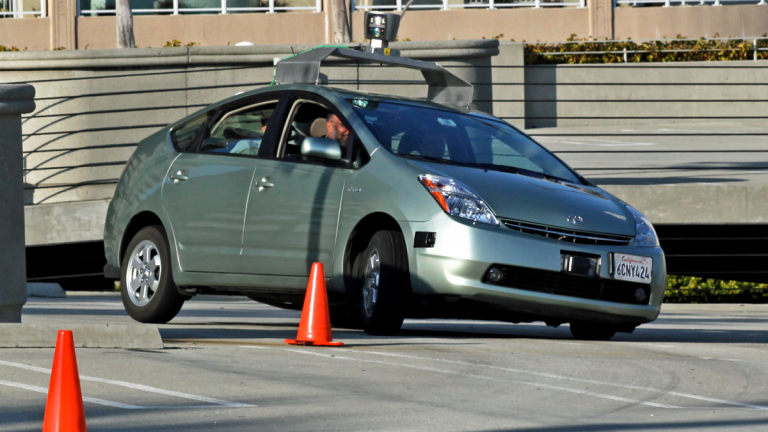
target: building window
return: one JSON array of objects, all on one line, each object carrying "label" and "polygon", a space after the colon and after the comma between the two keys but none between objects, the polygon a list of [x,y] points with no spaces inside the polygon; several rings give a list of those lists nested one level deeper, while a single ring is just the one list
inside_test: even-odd
[{"label": "building window", "polygon": [[47,17],[47,0],[0,0],[0,18],[24,18]]},{"label": "building window", "polygon": [[[322,0],[131,0],[132,10],[135,15],[172,15],[195,14],[223,14],[260,12],[264,13],[287,12],[322,12]],[[115,0],[79,0],[80,16],[115,15]]]}]

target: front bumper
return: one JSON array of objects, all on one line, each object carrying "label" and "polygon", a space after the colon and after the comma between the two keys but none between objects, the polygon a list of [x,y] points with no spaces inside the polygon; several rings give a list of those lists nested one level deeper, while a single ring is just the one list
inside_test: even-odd
[{"label": "front bumper", "polygon": [[[604,246],[575,244],[518,232],[503,226],[495,227],[479,223],[475,224],[441,214],[426,222],[408,222],[404,233],[412,248],[415,232],[433,232],[437,234],[434,247],[418,247],[410,249],[412,286],[415,294],[456,296],[500,307],[511,312],[510,320],[515,312],[556,322],[589,321],[609,322],[619,324],[639,324],[655,320],[659,313],[666,286],[666,266],[662,249],[630,246]],[[609,253],[616,252],[653,258],[650,299],[648,304],[638,305],[591,299],[511,288],[483,282],[484,275],[493,263],[557,272],[561,269],[560,257],[562,251],[589,253],[602,256],[600,277],[613,279],[609,267]]]}]

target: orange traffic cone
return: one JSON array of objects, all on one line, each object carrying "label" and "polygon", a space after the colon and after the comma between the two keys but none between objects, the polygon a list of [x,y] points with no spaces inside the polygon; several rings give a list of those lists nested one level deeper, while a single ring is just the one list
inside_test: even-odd
[{"label": "orange traffic cone", "polygon": [[333,342],[332,337],[327,294],[323,267],[322,263],[317,262],[312,265],[300,323],[296,339],[286,339],[285,343],[297,345],[338,346],[343,346],[344,344],[340,342]]},{"label": "orange traffic cone", "polygon": [[60,330],[58,335],[43,425],[43,432],[87,432],[78,370],[76,360],[72,330]]}]

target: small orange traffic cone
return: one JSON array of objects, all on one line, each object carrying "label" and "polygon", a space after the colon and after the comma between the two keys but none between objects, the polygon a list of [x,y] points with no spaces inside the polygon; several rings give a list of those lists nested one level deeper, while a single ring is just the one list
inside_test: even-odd
[{"label": "small orange traffic cone", "polygon": [[46,406],[43,428],[43,432],[87,432],[84,410],[74,345],[73,334],[71,330],[60,330],[58,335]]},{"label": "small orange traffic cone", "polygon": [[333,342],[331,328],[327,295],[323,266],[322,263],[316,262],[312,266],[302,312],[298,333],[296,339],[286,339],[284,343],[298,345],[335,346],[343,346],[343,342]]}]

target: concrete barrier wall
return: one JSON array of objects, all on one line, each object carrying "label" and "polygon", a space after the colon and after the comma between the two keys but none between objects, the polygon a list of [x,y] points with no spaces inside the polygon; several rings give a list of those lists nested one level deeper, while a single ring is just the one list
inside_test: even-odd
[{"label": "concrete barrier wall", "polygon": [[534,65],[525,67],[526,127],[590,126],[665,123],[683,123],[737,120],[768,116],[768,105],[764,102],[768,97],[768,61],[744,61],[740,62],[706,62],[580,65]]}]

